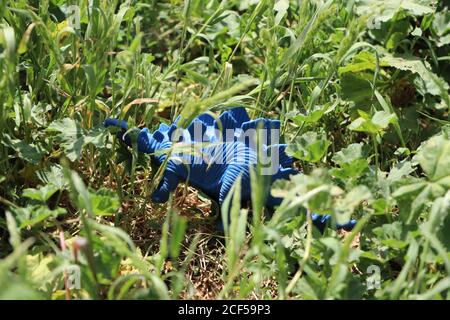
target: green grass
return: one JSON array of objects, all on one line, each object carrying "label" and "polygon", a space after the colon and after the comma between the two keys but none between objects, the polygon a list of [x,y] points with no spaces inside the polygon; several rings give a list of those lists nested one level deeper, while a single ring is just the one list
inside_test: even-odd
[{"label": "green grass", "polygon": [[[248,0],[92,1],[92,8],[87,1],[0,1],[0,298],[63,299],[178,299],[183,298],[308,299],[450,299],[450,92],[450,6],[444,1],[422,0],[394,1],[328,1]],[[252,172],[253,190],[251,209],[240,207],[238,182],[223,207],[231,208],[232,219],[223,236],[214,232],[218,206],[186,184],[177,190],[166,205],[151,204],[150,196],[165,169],[152,166],[149,157],[123,147],[101,124],[106,117],[125,118],[131,126],[144,125],[152,129],[181,115],[185,124],[204,111],[216,113],[236,105],[245,106],[253,118],[263,116],[281,120],[283,137],[303,174],[275,184],[270,192],[285,198],[272,217],[266,217],[264,205],[264,175]],[[322,235],[311,224],[310,213],[331,214],[335,223],[358,218],[357,227],[346,235],[329,227]],[[72,269],[80,272],[80,288],[70,288]],[[77,5],[80,13],[79,29],[70,15],[70,5]],[[369,287],[374,280],[380,280],[379,286]]]}]

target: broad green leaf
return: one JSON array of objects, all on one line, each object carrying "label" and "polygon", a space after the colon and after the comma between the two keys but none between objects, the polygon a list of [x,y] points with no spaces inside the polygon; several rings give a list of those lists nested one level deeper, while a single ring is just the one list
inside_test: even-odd
[{"label": "broad green leaf", "polygon": [[425,208],[427,204],[434,200],[437,197],[442,196],[445,192],[447,190],[437,183],[432,183],[419,179],[415,179],[416,182],[399,187],[392,195],[397,200],[400,212],[400,218],[408,224],[414,223]]},{"label": "broad green leaf", "polygon": [[376,21],[385,22],[392,20],[400,12],[404,12],[409,15],[420,16],[433,13],[435,11],[434,7],[437,1],[435,0],[404,0],[400,1],[396,0],[384,0],[380,1],[366,0],[358,0],[355,7],[356,13],[361,15],[370,14],[375,15]]},{"label": "broad green leaf", "polygon": [[57,137],[61,142],[66,155],[72,162],[80,158],[81,156],[82,149],[84,145],[84,140],[85,132],[83,128],[74,120],[69,118],[64,118],[64,119],[53,121],[46,130],[51,132],[53,131],[58,133]]},{"label": "broad green leaf", "polygon": [[394,183],[414,172],[415,168],[414,169],[410,161],[405,161],[397,164],[391,169],[387,178],[388,182],[393,183]]},{"label": "broad green leaf", "polygon": [[41,206],[30,206],[22,208],[17,208],[13,209],[16,219],[19,221],[21,229],[34,226],[35,225],[42,222],[50,217],[55,218],[60,215],[66,214],[66,210],[63,208],[59,208],[52,210],[45,206],[39,205]]},{"label": "broad green leaf", "polygon": [[447,8],[447,10],[439,12],[438,12],[434,15],[433,24],[432,22],[433,29],[436,34],[439,38],[438,42],[438,46],[441,47],[445,45],[449,45],[450,43],[450,12]]},{"label": "broad green leaf", "polygon": [[437,183],[446,188],[450,188],[450,140],[443,135],[439,135],[434,137],[433,137],[424,143],[417,155],[418,161],[429,180]]},{"label": "broad green leaf", "polygon": [[435,233],[441,230],[446,234],[444,235],[448,241],[445,242],[450,244],[450,235],[447,234],[447,229],[444,228],[446,220],[450,213],[450,190],[448,190],[444,197],[439,197],[434,201],[430,212],[430,216],[428,220],[425,225],[431,233]]},{"label": "broad green leaf", "polygon": [[369,164],[367,158],[367,151],[363,150],[365,146],[361,143],[357,144],[351,144],[347,147],[342,149],[333,156],[332,160],[341,167],[339,168],[334,168],[330,171],[334,176],[338,177],[344,180],[350,178],[357,178],[367,169]]},{"label": "broad green leaf", "polygon": [[294,184],[289,195],[285,199],[283,203],[287,203],[287,208],[290,209],[301,206],[306,208],[313,212],[320,214],[328,214],[334,210],[334,198],[344,195],[344,191],[340,188],[334,185],[327,170],[321,169],[315,169],[310,175],[296,175],[291,178]]},{"label": "broad green leaf", "polygon": [[16,152],[18,157],[30,163],[34,164],[38,164],[46,152],[44,149],[34,144],[28,144],[21,140],[17,139],[13,139],[7,134],[3,134],[1,140],[2,144],[12,149]]},{"label": "broad green leaf", "polygon": [[90,191],[90,195],[92,202],[93,213],[97,216],[103,216],[114,215],[120,207],[120,203],[119,199],[117,195],[114,191],[107,189],[103,188],[96,191],[92,190]]},{"label": "broad green leaf", "polygon": [[345,66],[338,69],[339,75],[342,75],[349,72],[356,73],[368,70],[375,71],[376,67],[376,60],[375,55],[367,51],[361,51],[361,52],[354,56],[351,63],[350,63]]},{"label": "broad green leaf", "polygon": [[35,287],[39,289],[44,291],[50,289],[46,286],[50,286],[53,279],[52,269],[52,265],[55,263],[55,259],[53,255],[46,255],[39,253],[40,254],[27,255],[25,259],[27,268],[30,273],[30,278]]},{"label": "broad green leaf", "polygon": [[362,174],[369,166],[367,159],[357,159],[350,163],[341,165],[340,168],[334,168],[330,170],[330,173],[334,176],[341,179],[346,182],[350,182],[349,178],[359,178]]},{"label": "broad green leaf", "polygon": [[399,221],[395,221],[395,222],[387,224],[383,224],[382,226],[374,228],[373,232],[376,236],[378,241],[385,246],[387,246],[392,253],[391,253],[394,257],[398,254],[398,250],[402,250],[408,246],[408,242],[406,237],[408,233],[404,232],[405,229],[405,225]]},{"label": "broad green leaf", "polygon": [[[437,3],[437,0],[402,0],[401,3],[402,8],[406,10],[411,14],[416,16],[420,16],[433,13],[435,11],[435,7]],[[391,1],[399,3],[397,2],[399,1],[394,1],[392,0]]]},{"label": "broad green leaf", "polygon": [[67,185],[66,181],[63,174],[62,169],[60,165],[53,165],[49,168],[37,171],[36,174],[41,182],[47,184],[51,184],[55,186],[59,189],[64,189]]},{"label": "broad green leaf", "polygon": [[372,118],[372,123],[376,125],[379,129],[385,129],[391,124],[397,123],[397,117],[395,114],[387,112],[388,111],[377,111]]},{"label": "broad green leaf", "polygon": [[395,114],[384,111],[377,111],[370,120],[367,114],[359,110],[361,117],[353,121],[348,127],[350,130],[354,131],[365,132],[371,134],[375,134],[380,133],[390,125],[397,122],[397,117]]},{"label": "broad green leaf", "polygon": [[365,110],[368,110],[372,103],[372,99],[373,91],[371,83],[373,76],[367,77],[363,75],[350,72],[346,72],[340,77],[340,81],[343,99],[353,101],[357,107],[361,107]]},{"label": "broad green leaf", "polygon": [[440,87],[441,85],[445,91],[449,89],[449,85],[441,78],[432,73],[429,64],[425,64],[420,58],[413,56],[400,55],[398,56],[393,56],[387,53],[382,59],[382,66],[388,66],[393,67],[397,69],[410,72],[418,75],[423,83],[427,93],[437,96],[442,95],[442,91]]},{"label": "broad green leaf", "polygon": [[388,224],[384,224],[380,227],[376,227],[373,229],[373,233],[380,239],[390,239],[405,240],[403,233],[404,226],[401,222],[397,221]]},{"label": "broad green leaf", "polygon": [[350,219],[354,211],[363,201],[371,199],[372,195],[369,189],[365,185],[361,185],[356,187],[346,194],[344,198],[338,199],[335,204],[336,220],[338,224],[343,224],[347,223]]},{"label": "broad green leaf", "polygon": [[405,241],[394,239],[384,239],[380,241],[381,243],[382,244],[394,249],[402,249],[407,247],[408,245],[409,244]]},{"label": "broad green leaf", "polygon": [[57,133],[57,138],[61,143],[67,157],[72,161],[74,161],[80,158],[83,149],[86,145],[91,143],[98,147],[102,147],[106,137],[107,137],[108,131],[98,126],[89,131],[84,130],[76,121],[70,118],[64,118],[64,119],[53,121],[47,129],[47,131]]},{"label": "broad green leaf", "polygon": [[428,200],[429,190],[425,190],[427,187],[427,183],[417,179],[417,182],[415,183],[402,186],[395,191],[392,195],[397,201],[399,208],[399,212],[401,220],[409,224],[414,222],[422,209]]},{"label": "broad green leaf", "polygon": [[411,33],[411,35],[419,37],[421,37],[423,33],[422,29],[418,27],[416,27]]},{"label": "broad green leaf", "polygon": [[316,106],[306,114],[299,113],[297,114],[287,114],[288,118],[292,120],[295,124],[299,126],[303,123],[315,123],[319,121],[327,110],[327,106]]},{"label": "broad green leaf", "polygon": [[365,159],[367,156],[367,152],[368,151],[364,150],[365,145],[361,143],[355,143],[349,145],[345,148],[342,149],[333,156],[332,160],[336,163],[340,165],[350,164],[354,161],[360,159]]},{"label": "broad green leaf", "polygon": [[32,188],[25,189],[23,192],[23,196],[28,198],[31,199],[43,202],[45,202],[49,200],[51,196],[55,194],[59,189],[59,188],[52,184],[48,184],[44,186],[42,186],[38,189]]},{"label": "broad green leaf", "polygon": [[290,144],[287,150],[288,154],[298,159],[310,162],[317,162],[321,160],[326,154],[329,146],[331,145],[331,141],[329,141],[324,133],[319,134],[316,132],[310,131],[297,138],[294,142]]}]

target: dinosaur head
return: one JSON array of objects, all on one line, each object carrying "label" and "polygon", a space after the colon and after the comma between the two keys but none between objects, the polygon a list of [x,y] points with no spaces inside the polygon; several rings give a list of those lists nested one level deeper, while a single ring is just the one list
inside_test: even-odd
[{"label": "dinosaur head", "polygon": [[143,153],[154,154],[157,150],[169,148],[171,143],[169,136],[176,127],[170,126],[170,127],[165,124],[161,124],[159,128],[152,134],[147,128],[140,129],[138,128],[128,129],[127,121],[111,118],[104,120],[104,127],[114,127],[118,128],[117,136],[120,141],[124,142],[127,146],[132,146],[132,141],[136,139],[138,151]]},{"label": "dinosaur head", "polygon": [[152,133],[146,128],[140,130],[137,141],[138,151],[149,154],[155,154],[159,150],[166,149],[170,146],[171,142],[168,135],[166,131],[161,131],[161,125],[159,129]]}]

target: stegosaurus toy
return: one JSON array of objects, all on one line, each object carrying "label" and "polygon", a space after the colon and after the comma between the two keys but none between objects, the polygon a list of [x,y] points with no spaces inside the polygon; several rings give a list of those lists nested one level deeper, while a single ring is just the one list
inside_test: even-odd
[{"label": "stegosaurus toy", "polygon": [[[244,107],[236,107],[226,112],[222,113],[218,119],[207,113],[202,114],[193,120],[186,129],[177,128],[178,118],[172,125],[160,124],[159,128],[152,135],[147,128],[140,130],[137,136],[137,147],[139,152],[151,154],[157,165],[167,163],[161,182],[152,195],[152,201],[159,203],[166,202],[179,183],[188,181],[190,185],[200,190],[212,199],[222,205],[237,178],[241,176],[241,199],[243,203],[248,202],[251,198],[250,168],[257,166],[257,157],[261,155],[261,149],[270,163],[271,182],[280,179],[288,179],[290,175],[299,173],[292,166],[293,159],[285,153],[286,145],[271,142],[277,139],[281,121],[261,118],[251,121]],[[115,119],[106,119],[104,126],[117,126],[122,129],[118,134],[119,139],[130,146],[132,141],[127,133],[128,127],[126,122]],[[330,215],[321,215],[313,214],[314,224],[322,230],[329,219]],[[272,208],[280,204],[282,200],[269,194],[266,203],[267,207]],[[170,153],[166,152],[178,143],[192,147],[190,152],[181,152],[176,149]],[[256,135],[260,133],[262,128],[264,133],[260,142],[261,148],[258,152]],[[344,225],[337,225],[338,228],[350,229],[356,224],[353,220]]]}]

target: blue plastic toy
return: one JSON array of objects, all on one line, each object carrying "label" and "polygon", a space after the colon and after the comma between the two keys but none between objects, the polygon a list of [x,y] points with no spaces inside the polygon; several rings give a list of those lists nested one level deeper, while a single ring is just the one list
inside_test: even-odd
[{"label": "blue plastic toy", "polygon": [[[271,182],[280,179],[288,179],[290,175],[299,173],[292,166],[293,159],[285,153],[286,145],[271,142],[277,142],[280,125],[280,121],[261,118],[252,121],[243,107],[237,107],[222,113],[218,119],[207,113],[202,114],[193,120],[186,129],[178,128],[178,118],[172,125],[160,124],[159,129],[152,134],[147,128],[139,130],[137,137],[137,147],[139,152],[151,154],[157,165],[167,163],[161,182],[152,195],[152,201],[159,203],[166,202],[179,183],[187,181],[194,187],[200,190],[221,205],[230,191],[237,178],[241,175],[241,201],[245,203],[251,200],[250,168],[257,166],[257,156],[261,154],[261,149],[270,165],[266,170],[270,170]],[[122,128],[116,136],[130,147],[131,141],[126,122],[115,119],[107,119],[104,124],[106,127],[115,126]],[[320,215],[314,214],[312,217],[315,225],[322,231],[330,219],[330,215]],[[280,204],[282,199],[268,195],[266,203],[267,208],[272,208]],[[352,228],[356,222],[352,219],[348,224],[336,226],[347,230]],[[262,146],[258,154],[256,145],[257,135]],[[182,150],[176,146],[191,146],[189,150]],[[168,160],[168,152],[173,146],[173,150]],[[263,135],[261,140],[261,131]]]}]

